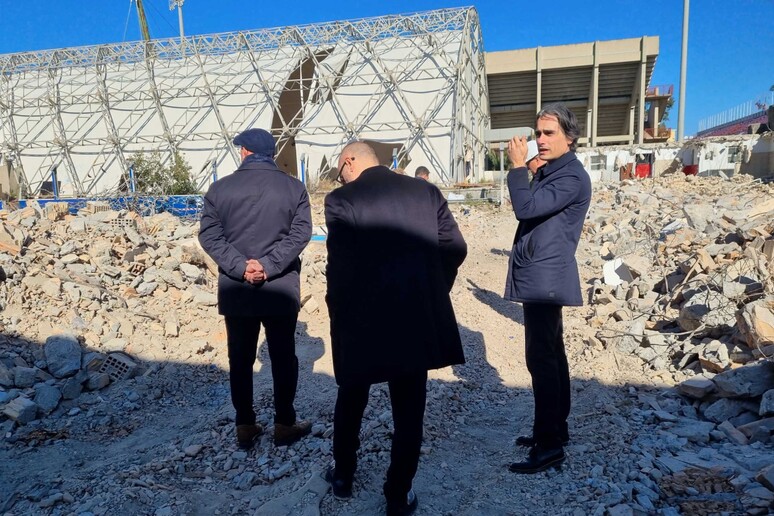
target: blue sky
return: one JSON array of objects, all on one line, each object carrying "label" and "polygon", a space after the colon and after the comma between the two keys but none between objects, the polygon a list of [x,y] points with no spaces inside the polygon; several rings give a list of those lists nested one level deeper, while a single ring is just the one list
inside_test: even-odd
[{"label": "blue sky", "polygon": [[[183,9],[186,35],[201,34],[263,28],[421,11],[446,7],[475,6],[481,19],[485,49],[489,51],[546,46],[645,36],[660,36],[660,51],[651,85],[674,84],[676,94],[679,83],[683,2],[679,0],[652,0],[645,2],[622,0],[519,2],[486,1],[468,2],[427,0],[366,2],[348,0],[279,2],[251,2],[247,0],[186,0]],[[698,120],[763,96],[774,83],[774,0],[694,0],[691,4],[689,39],[685,133],[690,136],[697,131]],[[136,14],[129,0],[0,0],[0,53],[5,53],[136,40],[141,39]],[[177,13],[169,10],[169,0],[144,0],[152,37],[173,37],[178,35]],[[675,103],[668,125],[676,128],[678,111]]]}]

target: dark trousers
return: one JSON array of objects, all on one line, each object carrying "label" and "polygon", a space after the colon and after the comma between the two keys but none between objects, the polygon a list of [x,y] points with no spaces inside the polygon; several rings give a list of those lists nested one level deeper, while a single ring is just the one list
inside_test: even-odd
[{"label": "dark trousers", "polygon": [[257,354],[257,345],[261,326],[265,327],[273,380],[275,423],[290,425],[295,423],[296,415],[293,405],[296,392],[298,376],[298,362],[295,352],[295,330],[298,313],[276,316],[247,317],[225,316],[227,335],[231,396],[233,405],[236,411],[236,425],[255,424],[256,417],[253,407],[253,367]]},{"label": "dark trousers", "polygon": [[533,434],[538,445],[545,448],[557,448],[562,446],[561,442],[569,438],[567,421],[571,404],[569,371],[563,339],[562,307],[558,305],[523,303],[526,349],[526,364],[531,375],[535,407]]},{"label": "dark trousers", "polygon": [[[425,408],[427,371],[399,377],[388,382],[394,425],[394,434],[391,451],[391,461],[384,486],[384,493],[388,502],[400,502],[405,500],[417,470],[423,433],[423,421]],[[368,401],[370,384],[339,386],[334,416],[334,428],[333,451],[336,467],[336,477],[350,481],[355,473],[357,460],[356,455],[360,444],[359,435],[363,414]]]}]

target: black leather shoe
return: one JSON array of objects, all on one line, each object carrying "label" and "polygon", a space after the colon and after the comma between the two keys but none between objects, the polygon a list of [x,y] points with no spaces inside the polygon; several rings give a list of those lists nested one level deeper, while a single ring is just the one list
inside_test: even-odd
[{"label": "black leather shoe", "polygon": [[393,503],[387,502],[386,512],[387,516],[407,516],[413,514],[416,510],[418,506],[418,499],[412,487],[408,493],[405,501],[398,503]]},{"label": "black leather shoe", "polygon": [[530,474],[540,472],[552,467],[557,467],[564,461],[566,457],[562,448],[544,449],[539,446],[535,446],[530,451],[526,460],[522,462],[513,463],[508,467],[511,472],[523,474]]},{"label": "black leather shoe", "polygon": [[237,443],[241,449],[251,449],[259,438],[263,433],[263,427],[259,424],[254,424],[236,425]]},{"label": "black leather shoe", "polygon": [[[537,444],[535,438],[531,436],[521,436],[517,437],[516,442],[517,445],[530,448],[535,446]],[[569,444],[569,438],[564,438],[562,441],[562,446],[565,446]]]},{"label": "black leather shoe", "polygon": [[352,480],[347,481],[336,477],[335,469],[334,466],[329,466],[325,472],[324,478],[331,486],[334,497],[341,500],[346,500],[352,497]]}]

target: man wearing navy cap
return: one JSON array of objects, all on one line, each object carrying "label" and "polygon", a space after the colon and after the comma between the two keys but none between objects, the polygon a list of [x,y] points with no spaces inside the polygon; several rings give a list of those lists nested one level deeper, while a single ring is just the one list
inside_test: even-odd
[{"label": "man wearing navy cap", "polygon": [[228,344],[231,396],[236,412],[236,429],[238,446],[250,449],[264,430],[257,422],[253,406],[253,365],[256,359],[257,345],[261,325],[265,328],[273,379],[275,412],[274,441],[277,446],[290,445],[310,433],[311,423],[304,421],[297,422],[294,404],[298,375],[298,362],[295,352],[295,330],[300,304],[300,255],[310,240],[312,232],[311,213],[307,191],[301,182],[279,170],[274,160],[275,142],[271,134],[262,129],[248,129],[234,138],[234,145],[241,147],[242,164],[236,171],[211,185],[204,199],[199,238],[202,247],[219,266],[218,293],[219,313],[225,317]]}]

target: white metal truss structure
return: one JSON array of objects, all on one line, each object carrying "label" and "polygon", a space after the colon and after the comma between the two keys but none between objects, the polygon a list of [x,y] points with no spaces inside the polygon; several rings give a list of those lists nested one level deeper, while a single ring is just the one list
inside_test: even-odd
[{"label": "white metal truss structure", "polygon": [[270,128],[278,143],[278,165],[296,176],[303,158],[308,182],[330,173],[344,144],[355,139],[375,140],[389,156],[397,149],[397,161],[404,166],[428,165],[437,182],[454,183],[482,169],[485,148],[482,134],[488,125],[489,108],[481,30],[475,8],[458,8],[321,24],[128,43],[0,55],[0,150],[28,196],[35,196],[56,167],[62,193],[77,196],[111,195],[126,179],[133,154],[159,151],[166,162],[179,151],[190,165],[198,186],[204,191],[212,180],[214,168],[221,177],[238,167],[239,158],[232,137],[250,127]]}]

